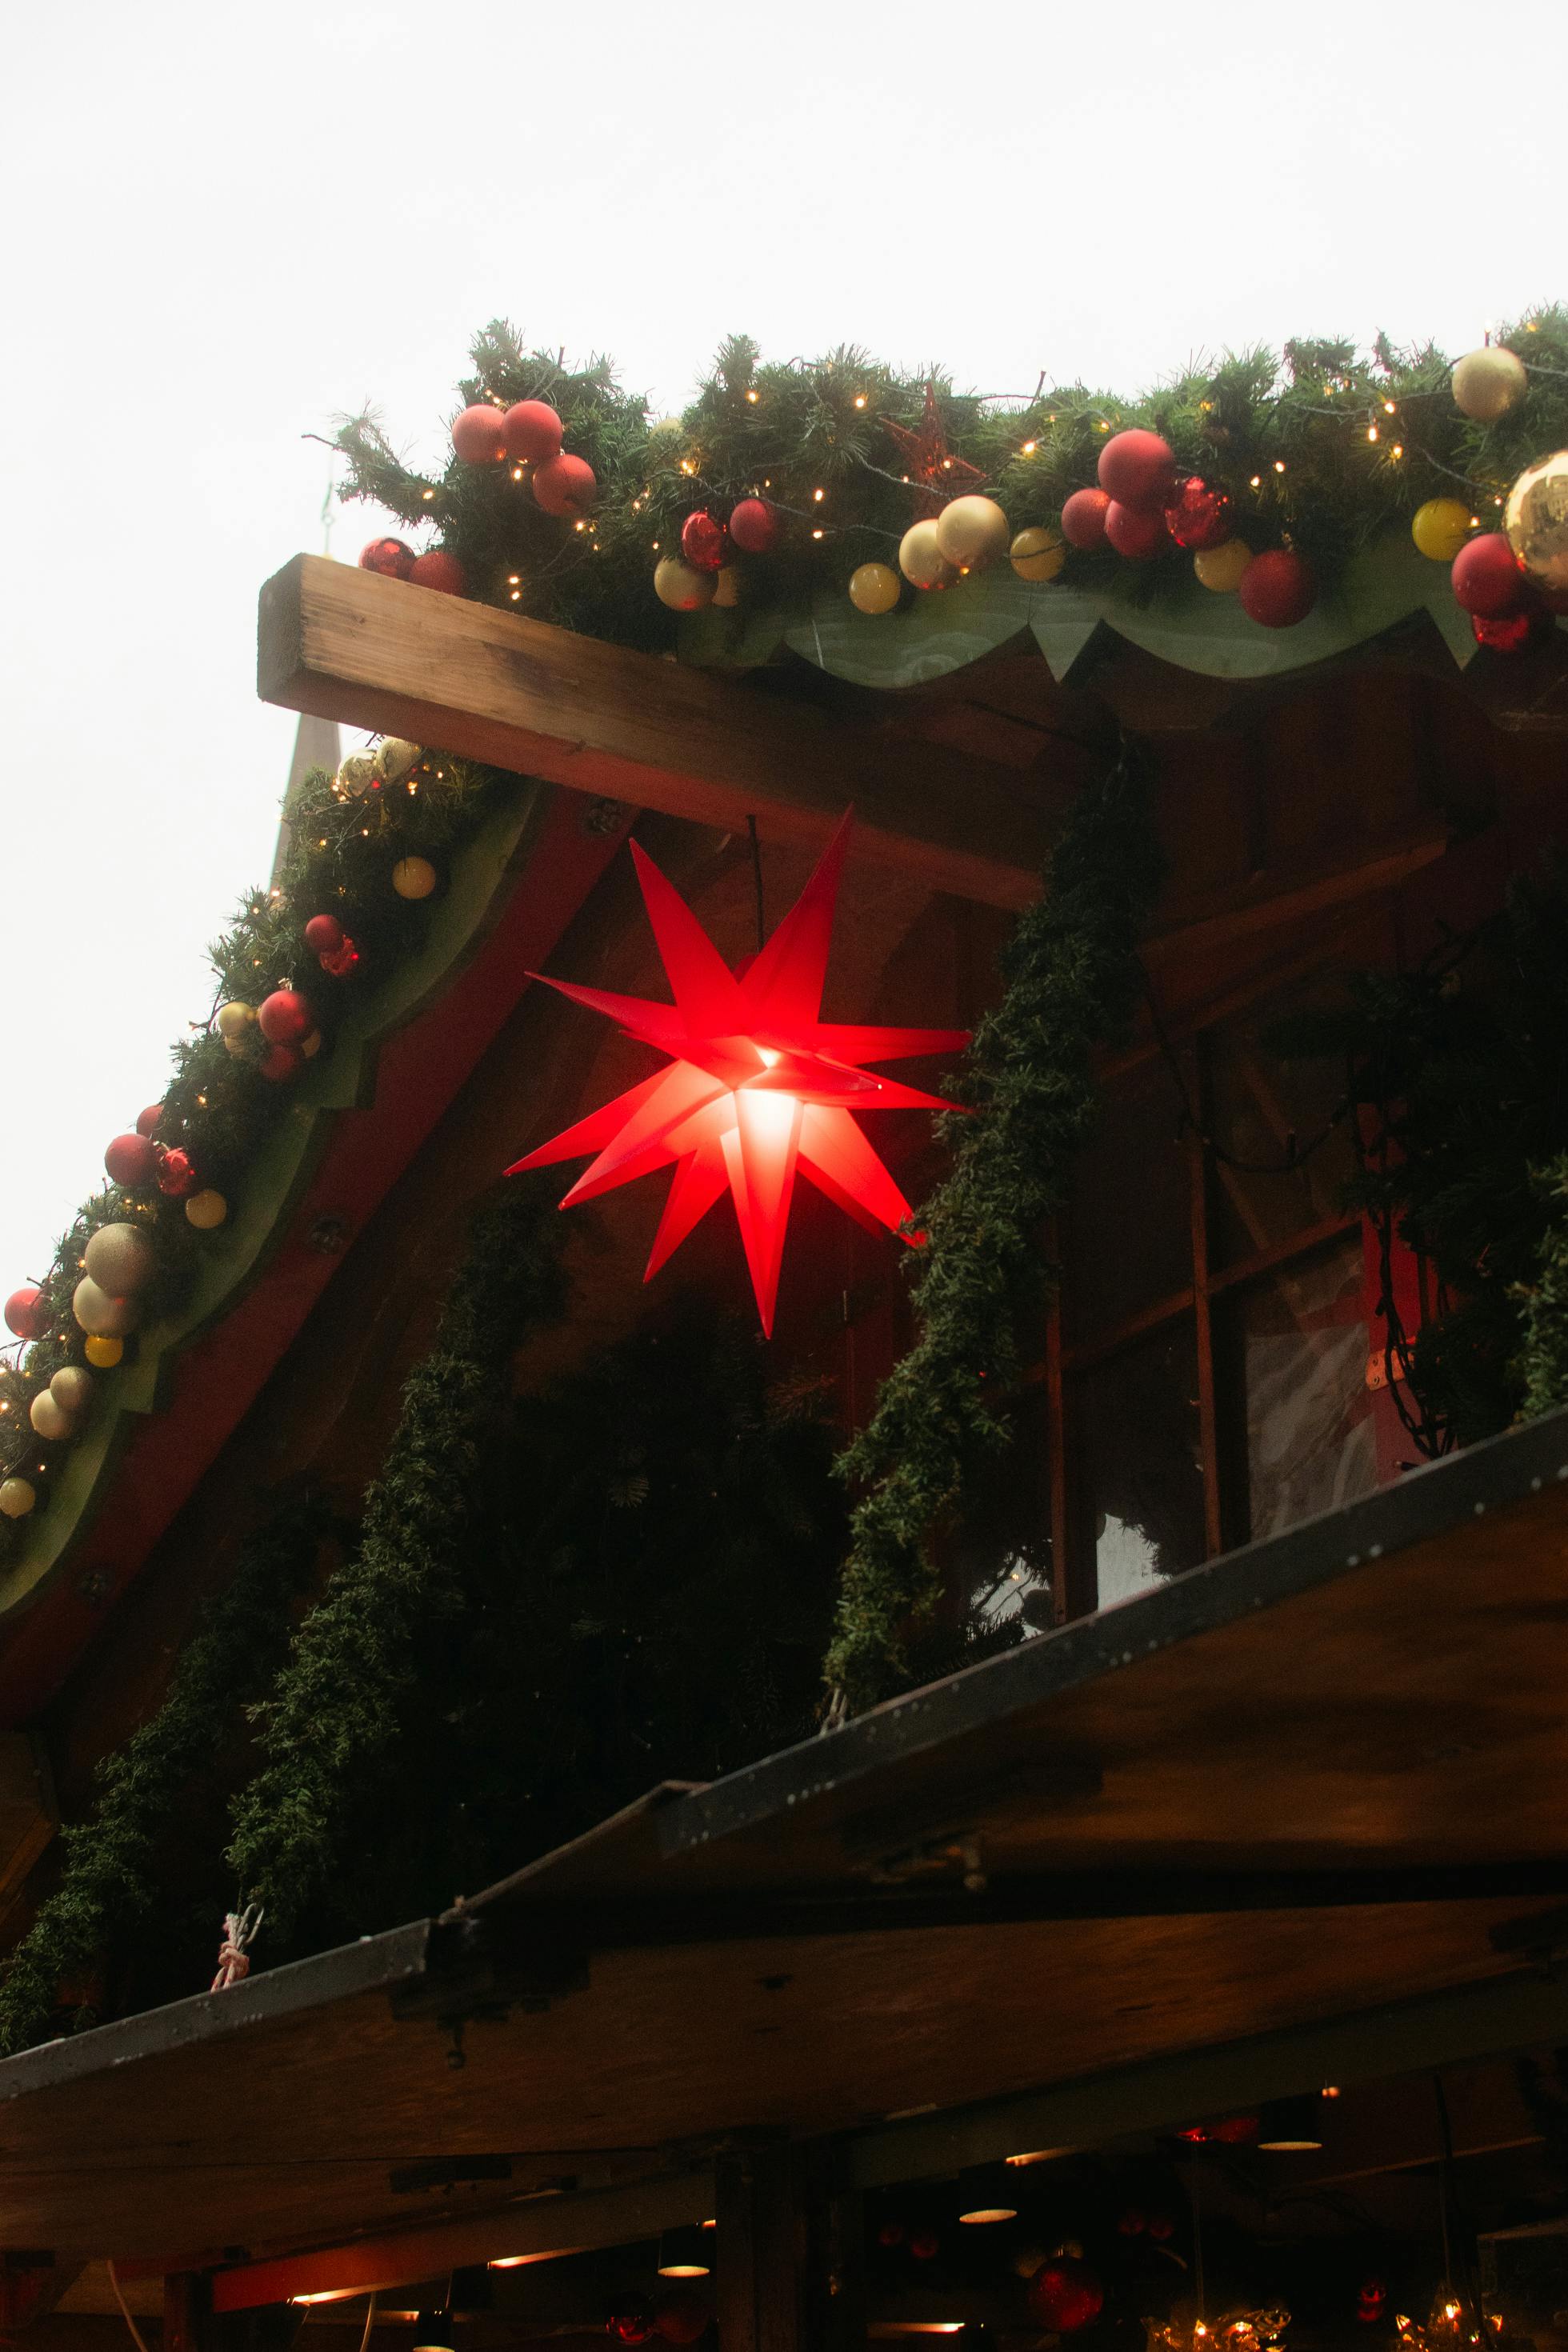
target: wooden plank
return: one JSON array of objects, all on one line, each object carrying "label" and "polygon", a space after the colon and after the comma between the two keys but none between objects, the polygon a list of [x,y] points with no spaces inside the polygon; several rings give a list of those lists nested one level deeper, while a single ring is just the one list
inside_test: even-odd
[{"label": "wooden plank", "polygon": [[1010,908],[1033,900],[1056,818],[1089,772],[1091,754],[1062,738],[1050,745],[1048,787],[986,761],[841,723],[825,712],[693,668],[316,557],[300,555],[264,585],[259,604],[258,690],[262,699],[357,727],[399,734],[584,792],[736,831],[754,814],[767,832],[816,845],[853,803],[863,851],[952,893]]},{"label": "wooden plank", "polygon": [[1337,862],[1289,877],[1265,872],[1245,894],[1228,893],[1208,908],[1196,908],[1151,934],[1142,948],[1145,961],[1158,967],[1228,947],[1258,933],[1321,914],[1393,887],[1447,852],[1449,837],[1447,825],[1426,824],[1401,840],[1370,846],[1354,863]]}]

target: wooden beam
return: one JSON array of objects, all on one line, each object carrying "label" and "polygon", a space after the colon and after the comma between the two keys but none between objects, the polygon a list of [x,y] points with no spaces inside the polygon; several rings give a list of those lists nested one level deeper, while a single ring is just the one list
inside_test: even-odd
[{"label": "wooden beam", "polygon": [[706,672],[314,556],[298,556],[261,589],[258,691],[264,700],[370,730],[394,733],[592,794],[738,831],[753,814],[772,834],[817,845],[853,803],[864,852],[957,895],[1015,908],[1034,899],[1056,820],[1089,771],[1092,755],[1065,739],[1052,744],[1049,783],[944,748],[850,726],[822,711]]}]

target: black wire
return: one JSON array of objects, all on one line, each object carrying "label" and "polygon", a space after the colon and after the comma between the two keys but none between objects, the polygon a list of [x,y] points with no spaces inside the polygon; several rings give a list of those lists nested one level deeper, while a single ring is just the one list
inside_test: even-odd
[{"label": "black wire", "polygon": [[760,954],[766,942],[763,887],[757,819],[755,814],[748,814],[747,824],[751,845],[753,876],[757,937],[757,950]]},{"label": "black wire", "polygon": [[1295,1173],[1326,1144],[1350,1114],[1353,1103],[1348,1091],[1323,1129],[1306,1146],[1301,1146],[1293,1133],[1288,1138],[1286,1156],[1279,1161],[1258,1162],[1245,1160],[1225,1149],[1199,1118],[1187,1090],[1184,1075],[1163,1020],[1148,972],[1141,966],[1141,974],[1154,1038],[1180,1101],[1177,1135],[1192,1131],[1216,1163],[1222,1164],[1239,1173],[1265,1176]]}]

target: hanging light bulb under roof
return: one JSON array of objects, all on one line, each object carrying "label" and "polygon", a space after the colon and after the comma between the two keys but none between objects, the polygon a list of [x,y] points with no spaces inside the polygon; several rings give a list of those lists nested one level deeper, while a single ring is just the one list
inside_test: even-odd
[{"label": "hanging light bulb under roof", "polygon": [[711,2269],[710,2252],[700,2228],[687,2223],[668,2229],[661,2233],[658,2268],[659,2276],[673,2278],[689,2278],[708,2275]]},{"label": "hanging light bulb under roof", "polygon": [[1016,2218],[1018,2209],[1006,2162],[967,2167],[958,2175],[959,2222],[970,2225],[997,2224]]},{"label": "hanging light bulb under roof", "polygon": [[450,2312],[446,2310],[427,2310],[420,2313],[416,2319],[410,2352],[455,2352],[455,2336]]}]

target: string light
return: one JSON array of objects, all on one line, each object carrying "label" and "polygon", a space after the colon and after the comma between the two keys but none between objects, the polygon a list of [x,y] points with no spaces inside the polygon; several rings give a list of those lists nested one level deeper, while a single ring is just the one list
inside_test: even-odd
[{"label": "string light", "polygon": [[1255,475],[1250,479],[1250,487],[1256,490],[1261,488],[1261,477]]},{"label": "string light", "polygon": [[1020,455],[1026,457],[1036,454],[1037,447],[1037,442],[1032,439],[1024,444],[1021,448]]},{"label": "string light", "polygon": [[813,502],[820,503],[825,499],[826,494],[825,488],[817,486],[813,492]]},{"label": "string light", "polygon": [[1402,459],[1404,453],[1404,448],[1402,444],[1396,443],[1391,446],[1390,455],[1392,459],[1395,460]]},{"label": "string light", "polygon": [[1285,461],[1276,460],[1274,464],[1274,470],[1277,475],[1283,475],[1286,470]]},{"label": "string light", "polygon": [[820,528],[815,528],[810,535],[816,541],[821,541],[825,535],[824,530]]},{"label": "string light", "polygon": [[760,398],[760,394],[754,387],[747,390],[746,397],[748,402],[752,404],[757,404]]},{"label": "string light", "polygon": [[1391,400],[1385,400],[1384,404],[1384,413],[1391,415],[1396,414],[1396,404]]},{"label": "string light", "polygon": [[434,488],[426,487],[422,491],[421,495],[423,499],[427,502],[433,500],[437,495]]},{"label": "string light", "polygon": [[1375,444],[1379,438],[1379,428],[1374,423],[1366,427],[1366,437],[1369,443]]},{"label": "string light", "polygon": [[867,394],[859,394],[855,396],[854,406],[858,410],[864,410],[867,405]]},{"label": "string light", "polygon": [[523,466],[520,463],[512,468],[511,478],[514,482],[521,482],[523,476]]}]

